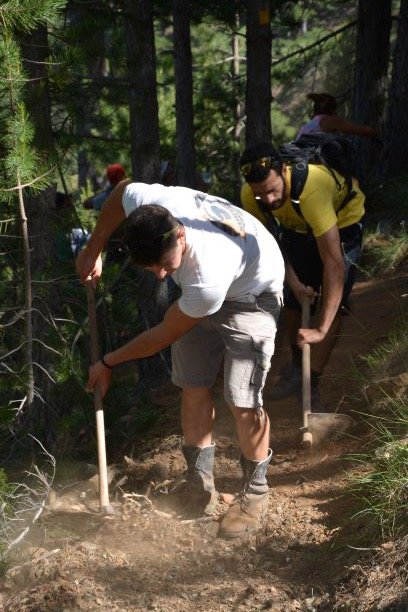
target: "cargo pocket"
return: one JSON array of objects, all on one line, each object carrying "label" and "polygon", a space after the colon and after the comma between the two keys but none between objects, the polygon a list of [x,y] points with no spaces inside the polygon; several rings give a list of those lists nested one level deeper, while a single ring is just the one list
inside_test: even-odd
[{"label": "cargo pocket", "polygon": [[266,378],[271,366],[271,360],[274,350],[274,341],[269,338],[253,338],[253,344],[255,351],[255,361],[250,381],[251,386],[262,388],[264,386]]}]

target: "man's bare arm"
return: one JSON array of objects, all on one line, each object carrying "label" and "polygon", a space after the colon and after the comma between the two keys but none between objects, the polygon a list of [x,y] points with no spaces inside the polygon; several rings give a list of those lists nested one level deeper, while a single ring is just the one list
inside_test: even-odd
[{"label": "man's bare arm", "polygon": [[299,330],[298,340],[301,347],[304,343],[316,343],[322,341],[325,337],[337,313],[341,300],[343,291],[345,274],[345,266],[342,253],[339,232],[336,224],[323,235],[317,238],[317,245],[323,264],[322,299],[321,309],[319,321],[317,327],[313,329],[303,329]]},{"label": "man's bare arm", "polygon": [[[195,326],[202,319],[198,318],[193,318],[183,313],[176,302],[168,309],[162,322],[156,326],[142,333],[120,348],[105,355],[104,360],[107,365],[112,368],[122,363],[142,358],[151,356],[162,350],[170,345],[176,340]],[[100,360],[89,369],[89,379],[85,389],[92,391],[97,385],[99,388],[103,397],[109,388],[111,377],[111,370],[104,366]]]},{"label": "man's bare arm", "polygon": [[355,123],[336,115],[325,115],[320,120],[320,127],[325,131],[338,131],[373,138],[377,138],[378,135],[376,129],[370,126]]},{"label": "man's bare arm", "polygon": [[100,256],[108,240],[112,234],[121,224],[125,219],[125,213],[122,204],[122,198],[125,187],[130,183],[128,179],[118,184],[109,195],[104,204],[98,217],[96,225],[89,240],[76,259],[76,269],[80,278],[84,283],[90,275],[96,282],[99,278],[102,271],[102,265]]},{"label": "man's bare arm", "polygon": [[313,287],[304,285],[299,279],[293,268],[289,262],[285,258],[285,281],[300,304],[306,296],[313,302],[317,294],[313,288]]},{"label": "man's bare arm", "polygon": [[177,302],[174,302],[167,311],[162,322],[155,326],[143,332],[120,348],[106,355],[105,360],[110,366],[114,366],[126,361],[152,356],[167,347],[197,324],[202,319],[189,317],[181,311]]}]

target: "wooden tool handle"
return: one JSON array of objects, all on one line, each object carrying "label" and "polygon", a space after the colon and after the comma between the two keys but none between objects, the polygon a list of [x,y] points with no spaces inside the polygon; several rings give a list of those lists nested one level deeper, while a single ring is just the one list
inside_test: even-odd
[{"label": "wooden tool handle", "polygon": [[[312,435],[308,428],[308,418],[311,411],[311,375],[310,352],[310,344],[306,343],[302,348],[302,414],[303,420],[302,443],[305,445],[312,446]],[[310,324],[310,298],[304,297],[302,303],[302,328],[309,328]]]},{"label": "wooden tool handle", "polygon": [[91,363],[92,365],[96,363],[99,359],[99,351],[98,340],[97,323],[96,306],[95,295],[95,291],[92,284],[92,282],[89,278],[86,283],[87,294],[88,312],[89,321],[90,341]]},{"label": "wooden tool handle", "polygon": [[[111,513],[109,497],[107,470],[106,449],[104,421],[103,404],[99,388],[95,388],[94,393],[94,404],[96,416],[97,441],[98,453],[99,479],[100,507],[100,511],[104,513]],[[93,366],[99,359],[99,354],[95,293],[91,279],[86,281],[90,337],[90,342],[91,362]]]}]

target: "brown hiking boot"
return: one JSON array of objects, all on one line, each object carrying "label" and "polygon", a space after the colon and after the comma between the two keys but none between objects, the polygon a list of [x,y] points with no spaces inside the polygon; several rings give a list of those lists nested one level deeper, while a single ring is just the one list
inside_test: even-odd
[{"label": "brown hiking boot", "polygon": [[263,519],[266,515],[268,507],[268,493],[260,494],[242,492],[228,510],[224,516],[218,532],[219,537],[230,539],[241,537],[255,532],[261,528]]},{"label": "brown hiking boot", "polygon": [[222,520],[218,533],[218,537],[229,538],[235,538],[251,534],[258,530],[262,525],[262,521],[267,512],[268,504],[269,492],[266,476],[266,472],[272,456],[272,450],[269,448],[268,457],[263,461],[259,462],[248,460],[242,455],[240,461],[243,473],[243,489],[234,502],[227,511]]}]

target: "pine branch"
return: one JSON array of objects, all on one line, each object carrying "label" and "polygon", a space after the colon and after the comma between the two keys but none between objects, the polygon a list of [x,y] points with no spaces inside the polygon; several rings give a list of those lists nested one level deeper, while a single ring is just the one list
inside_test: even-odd
[{"label": "pine branch", "polygon": [[354,26],[357,25],[357,21],[353,21],[348,24],[338,29],[309,45],[301,48],[297,50],[290,53],[284,57],[274,61],[272,61],[272,67],[273,67],[299,54],[302,54],[311,49],[322,44],[331,38],[336,36],[341,33]]},{"label": "pine branch", "polygon": [[21,0],[10,0],[0,5],[0,20],[5,28],[28,32],[32,31],[44,23],[52,24],[57,20],[60,14],[61,10],[65,8],[68,0],[31,0],[29,10],[22,6]]}]

